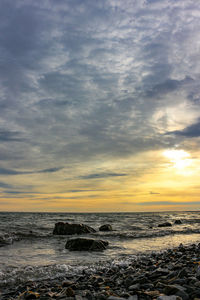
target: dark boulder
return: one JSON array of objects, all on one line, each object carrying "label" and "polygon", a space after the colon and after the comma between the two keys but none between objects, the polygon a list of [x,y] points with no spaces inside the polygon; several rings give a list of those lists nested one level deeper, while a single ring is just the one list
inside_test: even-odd
[{"label": "dark boulder", "polygon": [[157,226],[159,227],[169,227],[173,225],[169,222],[164,222],[166,223],[162,223]]},{"label": "dark boulder", "polygon": [[178,224],[178,225],[182,224],[182,221],[178,219],[174,221],[174,224]]},{"label": "dark boulder", "polygon": [[90,239],[82,238],[77,238],[75,239],[71,239],[66,242],[65,248],[70,250],[71,251],[101,251],[105,250],[108,245],[108,241]]},{"label": "dark boulder", "polygon": [[99,231],[112,231],[112,226],[110,224],[107,224],[100,226]]},{"label": "dark boulder", "polygon": [[53,232],[53,234],[60,235],[67,235],[80,234],[91,233],[96,232],[93,228],[84,224],[71,224],[62,222],[58,222],[57,224],[56,222]]}]

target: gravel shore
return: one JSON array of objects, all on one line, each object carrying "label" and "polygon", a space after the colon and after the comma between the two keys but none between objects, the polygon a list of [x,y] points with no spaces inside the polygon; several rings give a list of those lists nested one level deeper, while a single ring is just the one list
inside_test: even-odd
[{"label": "gravel shore", "polygon": [[46,300],[54,299],[61,300],[107,300],[105,299],[114,300],[149,300],[200,300],[200,244],[185,246],[180,243],[179,247],[161,252],[157,253],[152,253],[148,255],[141,255],[132,260],[128,263],[114,264],[110,263],[110,266],[100,267],[93,272],[85,270],[80,274],[72,276],[67,276],[48,281],[32,282],[27,282],[25,285],[12,288],[1,291],[0,299],[5,300],[37,299]]}]

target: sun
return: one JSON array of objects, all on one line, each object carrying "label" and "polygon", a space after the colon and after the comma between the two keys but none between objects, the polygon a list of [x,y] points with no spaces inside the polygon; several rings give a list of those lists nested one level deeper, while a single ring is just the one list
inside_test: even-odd
[{"label": "sun", "polygon": [[186,168],[191,165],[192,160],[190,158],[190,154],[187,152],[183,150],[178,150],[173,149],[169,150],[165,150],[163,153],[164,156],[169,159],[170,162],[173,163],[174,167],[180,170],[182,170]]}]

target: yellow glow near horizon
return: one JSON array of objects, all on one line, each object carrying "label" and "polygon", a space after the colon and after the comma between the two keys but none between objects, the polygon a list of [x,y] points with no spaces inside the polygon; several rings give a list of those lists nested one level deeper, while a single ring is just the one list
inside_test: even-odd
[{"label": "yellow glow near horizon", "polygon": [[180,169],[178,170],[183,170],[187,167],[191,165],[192,161],[190,158],[190,154],[187,152],[183,150],[179,150],[171,149],[172,150],[167,150],[163,152],[163,154],[167,159],[168,157],[169,161],[173,163],[175,168]]}]

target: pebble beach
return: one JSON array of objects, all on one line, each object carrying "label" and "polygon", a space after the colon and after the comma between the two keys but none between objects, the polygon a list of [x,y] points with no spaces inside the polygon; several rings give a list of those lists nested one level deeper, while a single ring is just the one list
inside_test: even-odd
[{"label": "pebble beach", "polygon": [[121,300],[149,300],[196,300],[200,299],[200,212],[166,212],[164,213],[110,213],[106,214],[26,213],[0,213],[0,300],[16,300],[35,299],[48,300],[53,299],[62,300]]},{"label": "pebble beach", "polygon": [[28,299],[35,299],[48,300],[53,299],[62,300],[66,299],[71,300],[102,300],[106,299],[113,300],[149,300],[153,299],[158,300],[195,300],[200,299],[200,244],[194,244],[187,246],[180,244],[178,247],[149,255],[143,255],[135,257],[135,259],[128,263],[120,262],[114,264],[110,263],[110,266],[100,266],[93,272],[86,269],[82,272],[73,276],[67,274],[61,278],[55,280],[27,282],[26,284],[2,291],[1,296],[1,300]]}]

